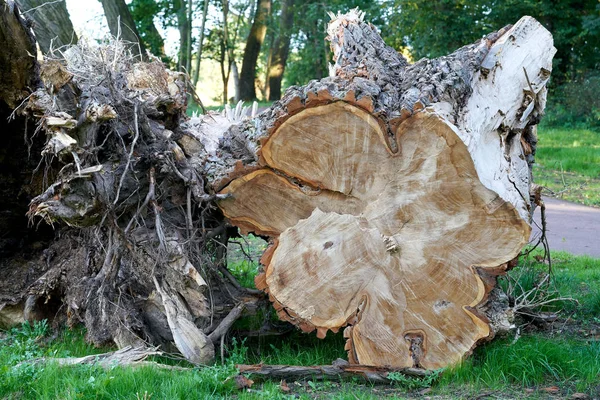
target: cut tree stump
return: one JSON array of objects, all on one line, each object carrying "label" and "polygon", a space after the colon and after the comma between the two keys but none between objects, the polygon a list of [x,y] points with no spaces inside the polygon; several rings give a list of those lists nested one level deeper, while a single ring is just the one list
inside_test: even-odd
[{"label": "cut tree stump", "polygon": [[[15,115],[38,123],[25,134],[28,141],[36,141],[32,158],[38,190],[29,207],[29,218],[54,224],[56,237],[22,250],[27,260],[11,257],[0,261],[0,271],[10,278],[0,283],[0,320],[49,318],[70,324],[85,323],[90,342],[137,348],[144,342],[180,352],[194,364],[211,363],[216,342],[224,337],[236,319],[271,301],[280,318],[320,337],[343,328],[350,362],[385,370],[436,369],[456,363],[470,353],[477,344],[511,328],[511,312],[506,295],[496,285],[496,277],[510,268],[529,237],[535,194],[531,175],[536,143],[536,125],[542,116],[554,49],[550,33],[529,16],[447,56],[411,64],[386,44],[358,10],[332,17],[328,30],[334,57],[330,77],[288,89],[282,99],[260,114],[248,116],[243,106],[204,116],[186,117],[186,76],[166,70],[159,61],[138,62],[118,40],[99,47],[82,44],[65,49],[58,58],[30,61],[29,87],[0,84],[0,99],[13,106],[26,97]],[[267,237],[271,244],[261,259],[264,269],[256,279],[257,290],[243,288],[226,267],[226,245],[235,228]],[[0,0],[1,15],[27,31],[12,1]],[[34,45],[32,37],[3,35],[0,44],[12,50],[23,37]],[[0,56],[0,70],[16,76],[15,64]],[[24,190],[16,184],[2,196],[14,196]],[[23,139],[23,131],[8,129],[7,137]]]},{"label": "cut tree stump", "polygon": [[282,124],[262,147],[266,167],[233,181],[224,191],[232,197],[219,203],[234,225],[240,220],[246,229],[279,238],[269,257],[264,258],[265,273],[257,279],[257,286],[268,291],[282,319],[291,321],[307,332],[316,329],[319,337],[348,325],[346,332],[350,360],[356,363],[381,366],[438,368],[459,360],[479,340],[490,335],[488,323],[475,308],[488,295],[475,267],[492,269],[516,257],[529,238],[530,228],[511,205],[480,183],[467,149],[450,126],[433,114],[420,112],[401,123],[395,133],[398,151],[392,154],[377,120],[361,108],[345,102],[336,102],[299,112]]},{"label": "cut tree stump", "polygon": [[489,306],[499,298],[490,299],[496,276],[504,272],[529,239],[532,204],[529,197],[531,181],[530,166],[535,145],[535,128],[545,104],[545,88],[554,52],[551,35],[530,16],[446,57],[409,64],[385,45],[358,11],[338,16],[330,23],[329,34],[336,63],[330,78],[288,91],[281,103],[274,105],[255,139],[260,143],[254,167],[225,186],[219,193],[229,196],[218,203],[230,222],[246,231],[272,237],[272,244],[263,257],[264,272],[256,278],[256,286],[268,293],[280,318],[322,338],[330,331],[343,329],[350,362],[374,366],[435,369],[454,364],[470,353],[476,344],[509,325],[506,308]]}]

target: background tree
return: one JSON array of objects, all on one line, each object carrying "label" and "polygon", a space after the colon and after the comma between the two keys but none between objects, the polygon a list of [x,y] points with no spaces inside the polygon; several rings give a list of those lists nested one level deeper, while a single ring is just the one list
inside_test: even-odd
[{"label": "background tree", "polygon": [[200,68],[202,56],[204,40],[206,23],[208,11],[209,0],[203,0],[203,7],[201,25],[200,29],[198,42],[196,56],[196,61],[194,70],[193,81],[193,87],[196,87],[199,77]]},{"label": "background tree", "polygon": [[369,0],[333,0],[326,2],[318,0],[307,0],[295,3],[294,12],[295,16],[293,31],[291,39],[291,50],[285,71],[285,86],[304,84],[312,79],[319,79],[328,75],[328,64],[331,60],[329,44],[325,41],[327,24],[331,19],[327,12],[345,12],[357,7],[366,12],[371,22],[380,29],[384,25],[383,14],[387,3],[380,4]]},{"label": "background tree", "polygon": [[99,0],[102,4],[109,28],[112,35],[120,37],[123,40],[132,44],[131,49],[133,52],[141,57],[145,57],[145,47],[143,43],[140,39],[140,35],[137,30],[136,25],[130,12],[124,0]]},{"label": "background tree", "polygon": [[64,0],[56,2],[52,2],[47,0],[18,0],[17,2],[27,17],[32,19],[34,23],[33,28],[40,47],[43,53],[47,53],[52,48],[57,48],[69,44],[77,43],[78,38],[74,31],[72,23]]},{"label": "background tree", "polygon": [[263,43],[265,38],[267,27],[267,22],[272,6],[271,0],[256,0],[256,10],[254,15],[252,27],[247,38],[242,64],[242,69],[240,77],[240,99],[245,100],[252,100],[256,99],[255,84],[257,60]]},{"label": "background tree", "polygon": [[274,101],[281,98],[281,86],[289,51],[291,35],[293,30],[294,12],[294,0],[282,0],[279,21],[274,27],[278,30],[276,39],[271,47],[270,52],[267,70],[267,74],[265,96],[269,101]]},{"label": "background tree", "polygon": [[187,0],[173,0],[173,8],[176,14],[177,25],[180,37],[180,45],[178,55],[178,62],[177,66],[180,71],[185,69],[189,71],[189,64],[191,55],[189,51],[190,47],[189,43],[190,39],[191,26],[191,22],[188,16],[188,7]]},{"label": "background tree", "polygon": [[552,81],[549,86],[550,91],[547,122],[563,125],[568,124],[600,125],[600,101],[597,95],[600,88],[600,4],[595,0],[446,0],[433,2],[426,0],[394,0],[383,7],[385,24],[380,26],[387,41],[397,49],[404,48],[416,59],[423,57],[435,57],[449,52],[464,43],[477,39],[485,32],[491,31],[513,23],[518,16],[529,15],[537,19],[552,33],[557,53],[553,63]]}]

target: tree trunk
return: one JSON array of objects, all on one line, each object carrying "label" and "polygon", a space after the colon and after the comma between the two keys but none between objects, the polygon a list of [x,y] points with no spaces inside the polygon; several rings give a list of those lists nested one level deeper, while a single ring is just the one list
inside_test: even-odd
[{"label": "tree trunk", "polygon": [[190,23],[189,25],[187,10],[187,0],[175,0],[173,4],[176,11],[177,23],[180,39],[180,44],[178,62],[178,71],[185,71],[189,62],[187,48],[188,50],[189,29]]},{"label": "tree trunk", "polygon": [[256,99],[255,82],[257,60],[266,34],[268,17],[271,9],[271,0],[257,0],[256,10],[252,26],[246,42],[242,64],[242,68],[240,76],[240,100],[249,101]]},{"label": "tree trunk", "polygon": [[43,53],[47,53],[52,49],[56,49],[63,46],[71,44],[76,44],[78,39],[69,16],[65,1],[53,2],[46,0],[18,0],[18,3],[26,16],[34,21],[33,29],[37,40]]},{"label": "tree trunk", "polygon": [[293,8],[294,0],[283,0],[282,5],[279,27],[280,31],[273,46],[267,73],[267,83],[266,98],[270,101],[280,100],[281,96],[281,86],[286,64],[289,51],[292,27],[294,16]]},{"label": "tree trunk", "polygon": [[481,341],[491,339],[496,331],[509,325],[499,290],[494,288],[496,276],[503,273],[529,239],[532,207],[530,198],[531,166],[535,149],[535,128],[545,105],[545,94],[554,50],[550,33],[530,17],[446,56],[410,64],[382,42],[375,29],[362,21],[362,16],[353,12],[331,21],[328,31],[334,53],[333,76],[290,91],[260,118],[259,130],[247,133],[251,143],[260,143],[254,163],[246,163],[246,170],[217,186],[228,198],[218,202],[228,220],[242,229],[272,238],[272,244],[263,257],[264,273],[255,279],[257,287],[266,291],[281,317],[307,332],[316,330],[319,338],[343,328],[350,361],[366,365],[436,369],[458,362]]},{"label": "tree trunk", "polygon": [[251,120],[240,109],[189,120],[185,117],[185,83],[182,75],[165,70],[160,63],[137,63],[118,57],[120,44],[111,42],[100,52],[80,46],[65,55],[64,67],[43,63],[41,71],[53,69],[28,103],[25,111],[39,119],[48,138],[42,154],[63,164],[53,184],[31,202],[29,215],[61,226],[58,236],[13,294],[12,310],[20,305],[28,319],[48,315],[48,307],[71,323],[84,322],[93,343],[113,341],[122,347],[143,341],[174,346],[192,362],[203,364],[211,361],[215,343],[237,317],[258,307],[263,295],[240,286],[220,258],[233,226],[270,238],[271,245],[261,259],[265,271],[255,281],[272,302],[280,318],[320,337],[343,328],[350,362],[379,367],[436,369],[458,362],[476,346],[510,325],[507,299],[496,285],[496,276],[505,272],[529,238],[531,214],[531,166],[536,143],[535,128],[543,112],[553,50],[551,34],[530,17],[444,57],[410,64],[384,43],[376,31],[356,10],[330,21],[328,32],[335,58],[330,77],[288,90],[281,100]]},{"label": "tree trunk", "polygon": [[24,294],[28,288],[28,278],[44,269],[37,260],[54,235],[44,223],[36,229],[32,229],[26,216],[29,201],[43,190],[44,175],[52,176],[52,169],[39,168],[39,154],[45,142],[44,135],[35,135],[35,124],[14,110],[27,99],[31,92],[42,85],[39,75],[39,65],[35,57],[36,49],[34,33],[28,26],[24,16],[12,1],[0,0],[0,82],[0,131],[2,135],[2,145],[0,149],[0,206],[2,212],[0,216],[0,277],[0,329],[23,323]]},{"label": "tree trunk", "polygon": [[203,49],[205,27],[207,16],[209,0],[204,0],[203,6],[203,10],[202,19],[199,38],[196,58],[196,62],[193,79],[193,87],[196,88],[199,78],[200,68]]},{"label": "tree trunk", "polygon": [[134,21],[128,8],[124,0],[99,0],[102,4],[103,8],[110,31],[112,35],[131,45],[128,47],[132,53],[142,58],[145,58],[145,46],[141,40]]},{"label": "tree trunk", "polygon": [[193,9],[193,0],[188,0],[187,9],[187,36],[186,59],[186,70],[185,70],[187,74],[191,75],[192,71],[191,72],[192,50],[192,31]]}]

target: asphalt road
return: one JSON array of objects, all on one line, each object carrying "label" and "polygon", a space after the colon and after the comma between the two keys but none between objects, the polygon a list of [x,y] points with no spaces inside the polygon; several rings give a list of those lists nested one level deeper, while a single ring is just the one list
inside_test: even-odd
[{"label": "asphalt road", "polygon": [[[580,255],[588,255],[594,257],[600,258],[600,208],[595,208],[546,197],[544,200],[546,206],[547,236],[551,250],[555,250],[566,251],[573,254]],[[541,217],[539,206],[535,212],[534,219],[541,228]],[[541,231],[535,225],[532,233],[532,237],[539,237]]]}]

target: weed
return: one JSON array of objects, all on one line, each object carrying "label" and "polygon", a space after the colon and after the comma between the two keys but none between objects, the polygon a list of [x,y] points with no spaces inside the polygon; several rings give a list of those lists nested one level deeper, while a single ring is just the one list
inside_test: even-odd
[{"label": "weed", "polygon": [[387,377],[392,383],[392,384],[403,388],[404,389],[411,391],[418,389],[422,389],[431,387],[434,383],[438,381],[444,370],[444,369],[433,370],[432,373],[424,377],[414,377],[408,376],[400,372],[392,372],[388,373]]},{"label": "weed", "polygon": [[254,278],[258,272],[259,268],[258,262],[253,262],[245,260],[240,261],[228,263],[228,269],[236,278],[240,284],[244,287],[250,288],[254,288]]}]

